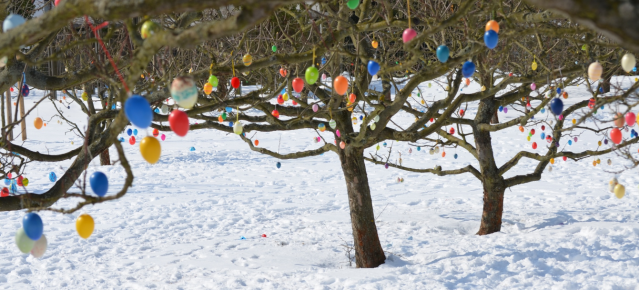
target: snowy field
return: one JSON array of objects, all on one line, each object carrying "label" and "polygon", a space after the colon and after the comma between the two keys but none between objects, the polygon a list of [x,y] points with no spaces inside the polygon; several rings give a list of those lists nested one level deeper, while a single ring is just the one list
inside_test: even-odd
[{"label": "snowy field", "polygon": [[[367,163],[380,239],[388,260],[377,269],[355,269],[349,262],[346,249],[352,239],[346,187],[337,156],[332,151],[316,157],[282,161],[282,169],[276,169],[276,159],[250,151],[236,135],[201,129],[181,138],[169,132],[162,144],[162,157],[156,165],[148,165],[139,154],[138,145],[123,144],[135,174],[134,187],[120,200],[86,207],[71,216],[41,211],[50,248],[41,260],[20,253],[13,239],[25,212],[0,212],[0,289],[488,289],[635,289],[639,283],[639,204],[636,169],[619,174],[618,180],[627,187],[626,197],[617,200],[608,190],[608,182],[625,162],[613,153],[601,158],[601,164],[593,168],[591,157],[577,162],[557,160],[550,173],[547,169],[541,180],[506,190],[502,231],[488,236],[477,236],[482,208],[482,185],[470,174],[443,177],[405,172]],[[70,126],[58,124],[50,101],[27,118],[28,138],[23,146],[45,152],[62,153],[77,147],[82,140],[68,131]],[[404,144],[393,144],[392,161],[402,152],[403,165],[424,168],[441,165],[445,170],[477,163],[462,149],[447,149],[446,157]],[[492,134],[499,166],[521,150],[545,152],[547,143],[540,138],[540,123],[532,139],[541,146],[534,151],[525,134],[514,128]],[[313,141],[314,130],[255,135],[261,146],[277,151],[284,153],[321,147]],[[30,163],[27,172],[30,192],[42,192],[53,186],[46,176],[53,170],[59,177],[70,161],[59,163]],[[109,195],[121,189],[125,175],[120,166],[100,167],[97,157],[88,168],[89,174],[100,169],[110,178]],[[82,213],[90,213],[96,222],[95,233],[86,241],[75,233],[75,219]],[[596,149],[601,136],[583,132],[576,143],[567,146],[567,137],[560,142],[565,150]],[[589,97],[583,85],[568,88],[568,105]],[[86,121],[77,104],[62,109],[66,117],[85,125]],[[420,86],[427,102],[444,94],[433,82],[432,89],[425,83]],[[532,172],[535,163],[524,159],[508,176]],[[41,116],[48,125],[39,131],[32,126],[34,117]],[[408,114],[399,114],[394,120],[400,125],[414,121]],[[26,101],[29,107],[43,94],[35,89]],[[474,117],[478,103],[468,103],[466,118]],[[499,113],[502,122],[518,115],[513,108],[507,114]],[[627,88],[633,80],[625,76],[614,81]],[[607,107],[597,115],[611,117],[614,111]],[[479,89],[475,82],[461,93]],[[70,207],[71,201],[61,201],[56,206]],[[548,118],[548,111],[535,117],[539,120]],[[328,131],[322,134],[330,142],[334,140]],[[392,140],[379,153],[387,153]],[[151,132],[138,132],[138,139]],[[113,161],[118,154],[112,149]],[[398,176],[406,181],[398,184]]]}]

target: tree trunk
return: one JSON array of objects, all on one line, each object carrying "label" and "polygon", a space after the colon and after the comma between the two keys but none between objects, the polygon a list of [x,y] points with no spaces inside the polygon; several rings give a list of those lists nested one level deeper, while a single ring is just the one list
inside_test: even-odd
[{"label": "tree trunk", "polygon": [[110,156],[108,148],[101,153],[100,154],[100,164],[103,166],[107,165],[111,165],[110,158]]},{"label": "tree trunk", "polygon": [[339,150],[339,156],[347,187],[353,233],[356,264],[357,268],[374,268],[384,263],[386,258],[380,243],[375,223],[372,202],[362,150],[353,150],[347,154],[345,150]]},{"label": "tree trunk", "polygon": [[[477,235],[485,235],[500,231],[501,227],[503,208],[503,200],[505,189],[505,184],[503,179],[495,162],[491,139],[490,131],[483,131],[475,127],[473,129],[481,175],[482,173],[482,182],[484,193],[483,202],[484,200],[483,210],[480,228]],[[495,106],[494,98],[481,100],[475,120],[476,124],[489,124],[496,110]]]},{"label": "tree trunk", "polygon": [[483,183],[484,193],[483,201],[484,203],[481,224],[477,235],[485,235],[497,232],[499,232],[501,228],[503,208],[503,203],[505,188],[502,186],[496,185],[493,183]]}]

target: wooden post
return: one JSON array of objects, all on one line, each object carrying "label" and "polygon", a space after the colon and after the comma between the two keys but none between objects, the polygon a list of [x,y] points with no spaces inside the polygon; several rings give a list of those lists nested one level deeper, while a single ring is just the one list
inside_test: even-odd
[{"label": "wooden post", "polygon": [[[10,91],[6,91],[5,95],[6,103],[7,121],[7,125],[9,125],[13,122],[12,119],[11,99],[11,95]],[[14,130],[10,129],[9,130],[7,133],[7,138],[9,141],[13,141],[13,131]]]}]

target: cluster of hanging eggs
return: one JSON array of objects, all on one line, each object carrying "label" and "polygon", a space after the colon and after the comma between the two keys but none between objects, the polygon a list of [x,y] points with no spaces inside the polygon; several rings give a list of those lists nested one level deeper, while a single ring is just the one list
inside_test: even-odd
[{"label": "cluster of hanging eggs", "polygon": [[609,191],[612,193],[619,199],[623,198],[625,195],[625,187],[621,184],[618,181],[616,177],[612,177],[614,178],[609,182]]}]

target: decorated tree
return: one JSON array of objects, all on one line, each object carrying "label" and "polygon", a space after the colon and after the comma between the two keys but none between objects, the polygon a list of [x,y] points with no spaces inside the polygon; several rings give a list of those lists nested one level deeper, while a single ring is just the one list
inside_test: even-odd
[{"label": "decorated tree", "polygon": [[[479,169],[469,166],[456,170],[429,169],[423,171],[441,174],[471,173],[483,181],[485,204],[480,235],[500,230],[504,188],[538,179],[550,159],[565,156],[575,159],[601,154],[605,151],[565,152],[553,145],[576,128],[563,128],[563,120],[555,120],[550,148],[544,155],[522,151],[499,168],[492,153],[491,132],[519,125],[530,127],[544,121],[531,118],[552,100],[541,95],[580,81],[590,63],[598,59],[609,74],[620,52],[602,38],[583,37],[589,33],[585,28],[571,24],[558,15],[519,5],[520,1],[469,1],[389,2],[364,0],[303,2],[299,1],[170,1],[160,0],[99,2],[84,0],[61,0],[56,8],[24,23],[17,23],[0,36],[0,54],[7,57],[6,66],[0,73],[0,90],[4,91],[23,78],[29,86],[49,91],[66,90],[70,102],[79,103],[89,119],[85,129],[65,119],[63,111],[58,114],[85,142],[69,152],[43,154],[15,144],[6,136],[26,115],[3,122],[2,156],[8,160],[1,170],[6,179],[11,171],[20,177],[30,161],[53,162],[74,159],[72,164],[47,192],[32,195],[24,188],[0,199],[0,210],[53,210],[70,214],[86,205],[121,198],[133,182],[133,174],[124,155],[119,139],[129,124],[144,130],[172,131],[180,137],[192,130],[212,129],[237,134],[251,150],[282,159],[296,159],[330,152],[337,153],[346,182],[357,267],[375,267],[385,262],[385,255],[378,237],[366,166],[365,150],[388,140],[436,146],[460,146],[478,157]],[[105,177],[97,173],[88,179],[96,196],[89,193],[83,175],[90,161],[113,146],[118,150],[118,162],[128,173],[122,189],[115,195],[105,196]],[[262,146],[250,137],[255,132],[267,133],[297,130],[317,131],[318,148],[285,154]],[[422,83],[446,80],[446,98],[428,103],[410,101]],[[140,154],[151,164],[161,159],[161,142],[149,135],[140,141]],[[504,178],[504,174],[524,157],[540,162],[530,175]],[[497,114],[499,107],[521,108],[522,116],[499,124]],[[469,102],[479,102],[479,110],[474,119],[465,118],[459,109]],[[404,113],[414,114],[416,121],[404,128],[396,126],[394,117]],[[477,92],[459,94],[462,87],[471,78],[486,88]],[[81,199],[77,205],[68,209],[54,207],[57,200],[70,197]],[[589,104],[582,102],[558,111],[557,115],[571,116]],[[626,98],[628,94],[602,99],[593,87],[597,107]],[[373,157],[368,161],[403,168]],[[455,125],[457,136],[442,129]],[[576,64],[569,56],[577,51],[580,57]],[[580,122],[592,117],[592,112],[584,112]],[[61,103],[53,93],[44,98]],[[86,238],[91,232],[82,227],[81,236]],[[539,83],[537,90],[529,88],[532,82]],[[47,73],[37,66],[49,65]],[[84,87],[85,96],[75,91]],[[446,141],[434,141],[439,134]],[[590,49],[579,50],[584,43]],[[80,192],[72,192],[76,183]],[[79,224],[90,223],[86,217]]]}]

